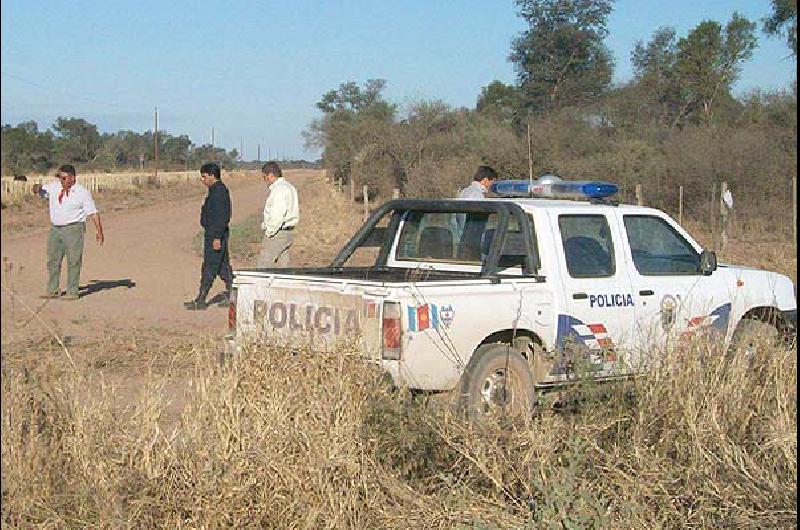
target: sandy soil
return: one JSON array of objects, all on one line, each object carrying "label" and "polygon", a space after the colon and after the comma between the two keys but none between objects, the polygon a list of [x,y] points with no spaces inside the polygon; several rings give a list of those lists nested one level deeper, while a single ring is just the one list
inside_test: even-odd
[{"label": "sandy soil", "polygon": [[[186,311],[181,304],[197,294],[202,258],[191,248],[192,238],[199,228],[199,211],[205,193],[193,194],[188,198],[176,189],[176,196],[167,201],[132,210],[114,211],[114,205],[98,201],[104,223],[105,243],[101,247],[95,240],[94,226],[88,223],[81,281],[82,292],[86,293],[79,301],[43,300],[38,298],[46,289],[45,257],[48,228],[45,220],[39,228],[21,233],[4,233],[2,239],[3,283],[2,298],[2,320],[3,342],[7,343],[16,334],[24,334],[27,326],[50,327],[75,340],[104,337],[133,329],[165,330],[223,335],[227,326],[227,309],[213,306],[204,311]],[[257,173],[229,178],[227,182],[231,192],[234,223],[262,210],[267,193],[265,185]],[[286,171],[286,176],[297,186],[302,196],[314,194],[308,187],[322,182],[319,172],[310,170]],[[225,286],[217,279],[210,296],[220,293]],[[314,219],[302,215],[298,233]],[[62,271],[62,290],[66,279],[66,263]],[[37,313],[41,320],[33,316],[26,306]],[[233,267],[251,264],[240,264],[233,260]]]}]

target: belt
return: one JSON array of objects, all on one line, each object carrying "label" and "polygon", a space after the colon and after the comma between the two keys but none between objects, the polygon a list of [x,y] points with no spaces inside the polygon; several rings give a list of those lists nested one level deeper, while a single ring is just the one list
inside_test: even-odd
[{"label": "belt", "polygon": [[52,226],[56,228],[62,228],[84,223],[84,221],[75,221],[77,222],[68,223],[64,225],[57,225],[53,224]]},{"label": "belt", "polygon": [[281,230],[287,231],[291,231],[295,229],[295,226],[288,226],[286,227],[282,227]]}]

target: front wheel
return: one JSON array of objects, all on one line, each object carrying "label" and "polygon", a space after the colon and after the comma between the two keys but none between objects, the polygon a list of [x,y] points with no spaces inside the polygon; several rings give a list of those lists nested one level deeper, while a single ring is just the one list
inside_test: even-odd
[{"label": "front wheel", "polygon": [[731,348],[732,352],[741,351],[748,361],[752,361],[759,348],[771,348],[780,345],[780,332],[774,325],[760,320],[752,319],[744,319],[738,325],[733,335],[731,343]]},{"label": "front wheel", "polygon": [[519,353],[506,344],[497,344],[481,345],[475,352],[461,379],[461,406],[471,417],[484,418],[505,415],[516,416],[530,413],[536,401],[533,377],[527,360]]}]

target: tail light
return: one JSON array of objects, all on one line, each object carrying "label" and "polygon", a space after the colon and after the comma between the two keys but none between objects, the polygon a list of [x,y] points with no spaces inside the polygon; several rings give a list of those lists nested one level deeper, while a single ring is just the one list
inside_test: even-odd
[{"label": "tail light", "polygon": [[236,306],[237,294],[238,290],[236,288],[232,288],[230,292],[229,304],[228,313],[228,326],[229,330],[234,331],[236,326]]},{"label": "tail light", "polygon": [[399,303],[395,302],[383,302],[382,331],[383,342],[382,353],[382,358],[386,360],[399,360],[401,356],[401,345],[402,341],[401,324],[401,307]]}]

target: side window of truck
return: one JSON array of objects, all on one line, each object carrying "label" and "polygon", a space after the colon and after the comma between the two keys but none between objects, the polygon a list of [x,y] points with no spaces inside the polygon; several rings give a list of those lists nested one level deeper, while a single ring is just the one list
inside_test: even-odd
[{"label": "side window of truck", "polygon": [[558,216],[558,220],[567,268],[571,277],[578,278],[601,277],[613,276],[615,272],[614,247],[610,230],[606,217],[598,214],[566,214]]},{"label": "side window of truck", "polygon": [[624,223],[635,267],[641,275],[676,275],[699,274],[700,264],[700,256],[688,241],[663,219],[657,216],[639,215],[624,215]]}]

